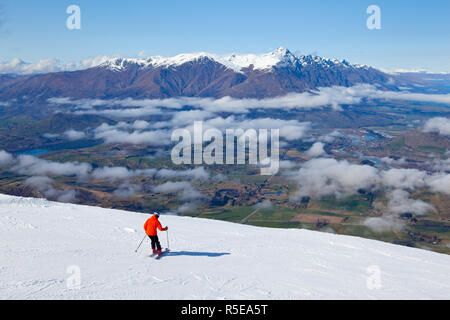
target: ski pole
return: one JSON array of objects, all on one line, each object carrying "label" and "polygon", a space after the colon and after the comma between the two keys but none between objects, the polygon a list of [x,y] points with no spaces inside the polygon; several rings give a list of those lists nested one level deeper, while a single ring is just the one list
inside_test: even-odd
[{"label": "ski pole", "polygon": [[169,249],[169,241],[168,230],[166,230],[167,234],[167,249]]},{"label": "ski pole", "polygon": [[144,235],[144,237],[141,241],[139,245],[136,249],[135,252],[137,252],[143,242],[147,236],[148,235]]}]

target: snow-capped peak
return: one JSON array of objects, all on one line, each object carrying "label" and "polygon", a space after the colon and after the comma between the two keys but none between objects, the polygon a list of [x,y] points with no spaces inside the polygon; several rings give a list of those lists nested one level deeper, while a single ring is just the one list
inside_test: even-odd
[{"label": "snow-capped peak", "polygon": [[218,61],[236,71],[241,72],[243,68],[248,68],[252,65],[254,70],[263,70],[270,69],[275,66],[281,63],[295,63],[295,57],[288,49],[283,47],[279,47],[279,48],[272,52],[264,54],[240,54],[242,55],[235,54],[224,56]]},{"label": "snow-capped peak", "polygon": [[131,58],[117,58],[111,59],[100,65],[102,67],[110,69],[116,71],[121,71],[126,69],[130,65],[137,65],[142,68],[152,67],[156,68],[161,67],[165,67],[178,66],[188,62],[197,60],[203,58],[208,58],[213,59],[213,55],[202,52],[198,52],[200,53],[181,54],[172,57],[154,56],[147,58],[143,59]]},{"label": "snow-capped peak", "polygon": [[255,70],[270,70],[276,66],[285,66],[304,67],[310,65],[317,64],[325,68],[336,66],[361,68],[367,66],[352,65],[344,60],[340,61],[336,59],[325,59],[317,56],[307,55],[303,55],[297,56],[292,53],[285,47],[280,47],[271,52],[262,54],[237,54],[221,55],[208,53],[204,52],[181,54],[172,57],[154,56],[145,59],[127,58],[115,58],[105,62],[100,66],[116,71],[126,70],[129,65],[137,65],[141,68],[146,68],[151,67],[155,68],[164,67],[176,67],[187,63],[205,58],[219,63],[236,72],[241,72],[245,69],[251,67]]}]

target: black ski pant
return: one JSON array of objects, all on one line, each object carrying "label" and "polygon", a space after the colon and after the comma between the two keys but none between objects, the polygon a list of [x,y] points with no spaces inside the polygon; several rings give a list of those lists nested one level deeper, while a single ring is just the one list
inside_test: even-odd
[{"label": "black ski pant", "polygon": [[161,246],[157,235],[153,236],[149,236],[149,237],[151,240],[151,245],[153,250],[156,249],[159,251],[161,251]]}]

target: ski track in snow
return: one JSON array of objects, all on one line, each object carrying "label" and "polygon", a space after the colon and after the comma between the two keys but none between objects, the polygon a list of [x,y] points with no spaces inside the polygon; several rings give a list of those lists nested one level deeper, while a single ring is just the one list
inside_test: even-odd
[{"label": "ski track in snow", "polygon": [[[56,203],[41,199],[25,198],[0,195],[0,299],[414,299],[450,299],[450,256],[366,239],[305,230],[262,228],[211,220],[171,216],[161,216],[162,225],[169,225],[170,246],[171,252],[159,260],[150,258],[150,240],[145,240],[138,253],[134,252],[143,236],[142,225],[149,216],[145,214],[77,205]],[[366,283],[370,275],[367,270],[369,266],[378,266],[381,271],[381,288],[370,290]],[[75,265],[81,269],[81,284],[79,289],[68,289],[67,280],[70,276],[66,268]],[[166,246],[166,233],[159,233],[162,245]]]}]

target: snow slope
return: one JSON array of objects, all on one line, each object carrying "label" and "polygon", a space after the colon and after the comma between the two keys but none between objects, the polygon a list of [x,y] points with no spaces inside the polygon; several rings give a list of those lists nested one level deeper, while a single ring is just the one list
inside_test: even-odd
[{"label": "snow slope", "polygon": [[[148,257],[150,244],[147,240],[136,254],[134,250],[143,236],[142,226],[148,215],[100,208],[51,202],[42,199],[24,198],[0,195],[0,299],[7,299],[132,299],[330,299],[428,298],[437,299],[450,298],[450,256],[366,239],[302,230],[268,229],[217,221],[171,216],[161,216],[163,225],[168,225],[172,254],[157,260]],[[68,290],[66,283],[69,275],[66,269],[74,264],[81,270],[81,288]],[[367,282],[371,265],[381,269],[381,288],[369,289]],[[161,234],[162,243],[166,244],[166,234]]]}]

